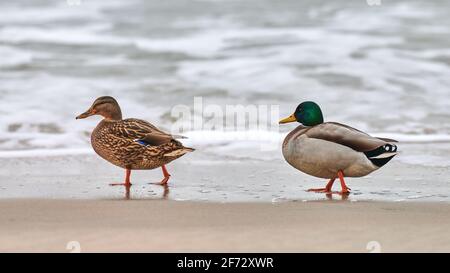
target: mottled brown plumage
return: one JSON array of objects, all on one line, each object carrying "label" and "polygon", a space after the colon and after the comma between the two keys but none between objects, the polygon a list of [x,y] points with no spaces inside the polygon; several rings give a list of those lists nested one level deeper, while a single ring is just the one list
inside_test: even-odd
[{"label": "mottled brown plumage", "polygon": [[98,155],[115,165],[126,169],[139,170],[154,169],[166,164],[180,157],[186,153],[192,151],[192,149],[183,147],[183,145],[171,136],[160,131],[150,124],[142,120],[134,119],[127,119],[118,121],[105,119],[100,122],[93,132],[91,138],[91,142],[94,149]]},{"label": "mottled brown plumage", "polygon": [[[195,149],[185,147],[171,135],[164,132],[148,122],[138,119],[122,119],[122,115],[120,107],[114,98],[106,96],[98,98],[93,104],[89,110],[77,117],[78,120],[93,115],[100,115],[104,117],[91,134],[91,143],[96,153],[106,160],[115,165],[125,169],[129,170],[147,170],[162,167],[163,171],[165,177],[161,183],[165,184],[170,176],[165,169],[165,165],[189,152],[191,152]],[[129,175],[127,171],[127,178],[124,184],[129,184]]]}]

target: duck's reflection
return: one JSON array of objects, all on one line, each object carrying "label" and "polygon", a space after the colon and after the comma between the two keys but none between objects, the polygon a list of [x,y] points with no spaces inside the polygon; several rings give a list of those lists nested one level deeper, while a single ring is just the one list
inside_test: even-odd
[{"label": "duck's reflection", "polygon": [[[346,201],[349,199],[350,193],[334,192],[326,192],[325,195],[327,200],[339,200]],[[161,197],[155,199],[168,200],[169,198],[170,193],[170,189],[169,185],[165,184],[151,184],[155,187],[160,187],[163,189]],[[131,196],[131,191],[132,185],[123,185],[125,189],[124,200],[130,200],[134,199]],[[137,198],[134,200],[142,199],[146,199],[145,197],[143,198]],[[338,198],[335,197],[337,194]],[[152,198],[150,199],[154,199],[156,198]]]},{"label": "duck's reflection", "polygon": [[163,184],[159,186],[163,187],[163,192],[162,199],[164,200],[168,200],[169,198],[169,192],[170,194],[169,186],[167,184]]},{"label": "duck's reflection", "polygon": [[338,199],[334,199],[333,196],[334,194],[340,196],[340,200],[345,201],[347,201],[350,194],[350,193],[333,192],[329,192],[325,194],[326,198],[329,200],[336,200]]},{"label": "duck's reflection", "polygon": [[131,185],[124,185],[125,189],[125,200],[131,200],[130,189],[131,189]]},{"label": "duck's reflection", "polygon": [[[166,184],[159,184],[156,186],[164,188],[160,199],[164,200],[168,200],[169,198],[170,190],[168,185]],[[124,184],[126,185],[121,185],[123,186],[125,190],[124,195],[124,200],[132,200],[131,196],[131,192],[132,184],[128,185]],[[139,199],[141,198],[138,198],[135,200]],[[115,184],[114,186],[116,186]]]}]

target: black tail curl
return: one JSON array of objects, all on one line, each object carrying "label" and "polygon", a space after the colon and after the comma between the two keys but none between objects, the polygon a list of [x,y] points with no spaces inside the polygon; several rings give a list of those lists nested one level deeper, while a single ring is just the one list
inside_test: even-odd
[{"label": "black tail curl", "polygon": [[365,154],[370,161],[375,165],[379,167],[381,167],[389,162],[392,158],[396,156],[397,152],[397,146],[393,144],[388,143],[373,150],[365,152]]}]

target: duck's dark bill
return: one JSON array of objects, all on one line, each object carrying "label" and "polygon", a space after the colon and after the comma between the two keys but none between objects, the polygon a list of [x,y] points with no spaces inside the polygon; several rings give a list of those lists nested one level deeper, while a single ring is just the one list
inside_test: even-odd
[{"label": "duck's dark bill", "polygon": [[95,111],[91,110],[89,110],[85,112],[76,117],[77,121],[79,119],[83,119],[96,114]]}]

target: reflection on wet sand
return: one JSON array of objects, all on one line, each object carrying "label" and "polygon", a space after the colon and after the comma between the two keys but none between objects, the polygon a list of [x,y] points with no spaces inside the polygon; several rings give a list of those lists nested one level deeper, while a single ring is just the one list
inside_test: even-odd
[{"label": "reflection on wet sand", "polygon": [[[168,200],[169,198],[169,192],[170,194],[169,186],[166,184],[159,184],[157,185],[163,188],[163,193],[161,197],[162,200]],[[132,185],[123,185],[125,189],[125,194],[124,199],[127,200],[132,200],[131,193],[131,191]],[[136,200],[140,198],[135,199]]]},{"label": "reflection on wet sand", "polygon": [[330,192],[332,193],[326,193],[325,195],[328,200],[337,200],[333,198],[333,194],[338,194],[336,195],[340,196],[340,200],[345,201],[347,201],[350,194],[351,193]]},{"label": "reflection on wet sand", "polygon": [[[335,191],[332,191],[328,192],[323,192],[328,200],[337,200],[333,198],[333,195],[337,195],[340,196],[340,200],[348,200],[348,198],[351,193],[352,192],[345,192]],[[311,192],[311,190],[307,190],[306,192]],[[318,191],[317,193],[319,193]],[[321,191],[320,193],[322,193]]]}]

